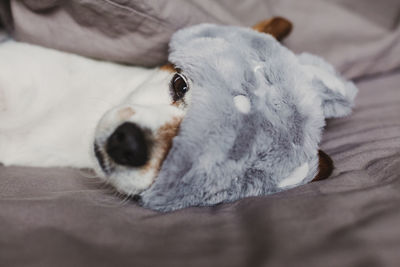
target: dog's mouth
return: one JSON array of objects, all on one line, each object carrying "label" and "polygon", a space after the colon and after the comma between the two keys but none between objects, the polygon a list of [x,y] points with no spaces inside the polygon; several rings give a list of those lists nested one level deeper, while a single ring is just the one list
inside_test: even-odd
[{"label": "dog's mouth", "polygon": [[94,145],[94,154],[100,167],[103,172],[107,175],[111,174],[112,170],[112,167],[111,167],[106,155],[104,155],[105,152],[101,149],[99,145],[95,142]]}]

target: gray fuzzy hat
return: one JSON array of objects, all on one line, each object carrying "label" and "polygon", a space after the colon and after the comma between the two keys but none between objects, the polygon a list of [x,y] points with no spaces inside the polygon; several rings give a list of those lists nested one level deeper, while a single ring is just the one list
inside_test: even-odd
[{"label": "gray fuzzy hat", "polygon": [[168,211],[191,206],[202,206],[233,201],[244,197],[264,195],[282,191],[311,181],[318,172],[318,147],[326,118],[346,116],[350,113],[357,90],[353,83],[341,78],[331,66],[319,57],[304,53],[297,56],[269,35],[245,28],[202,24],[178,31],[171,39],[169,60],[179,68],[189,81],[192,98],[187,114],[181,124],[179,133],[173,140],[173,145],[153,185],[141,194],[141,204],[146,207],[162,211]]}]

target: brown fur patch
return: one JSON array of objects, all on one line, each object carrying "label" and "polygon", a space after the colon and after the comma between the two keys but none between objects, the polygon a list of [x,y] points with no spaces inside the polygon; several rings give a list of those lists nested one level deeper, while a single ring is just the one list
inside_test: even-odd
[{"label": "brown fur patch", "polygon": [[321,150],[318,151],[319,161],[319,168],[318,173],[315,177],[311,182],[322,180],[323,180],[327,178],[331,175],[334,168],[333,162],[331,158],[324,152]]},{"label": "brown fur patch", "polygon": [[160,70],[167,71],[173,73],[177,72],[177,70],[173,64],[172,63],[168,63],[160,67]]},{"label": "brown fur patch", "polygon": [[162,163],[163,162],[172,146],[172,140],[178,133],[182,119],[183,118],[175,117],[171,122],[167,123],[161,127],[160,128],[157,133],[156,141],[159,144],[161,152],[160,160],[158,163],[157,169],[158,171],[161,167]]},{"label": "brown fur patch", "polygon": [[135,114],[135,112],[132,108],[128,107],[124,108],[118,111],[118,115],[120,119],[125,120],[129,119],[129,118]]},{"label": "brown fur patch", "polygon": [[142,172],[146,172],[151,169],[155,169],[158,173],[160,170],[163,162],[172,146],[172,140],[178,133],[180,125],[182,118],[178,117],[174,117],[171,121],[165,124],[159,128],[156,134],[154,141],[154,146],[152,154],[151,159],[148,164],[142,168]]},{"label": "brown fur patch", "polygon": [[258,23],[252,27],[254,30],[261,32],[270,34],[275,37],[278,41],[280,41],[289,35],[293,27],[291,22],[284,18],[280,17],[273,17],[273,18],[266,20],[264,20]]}]

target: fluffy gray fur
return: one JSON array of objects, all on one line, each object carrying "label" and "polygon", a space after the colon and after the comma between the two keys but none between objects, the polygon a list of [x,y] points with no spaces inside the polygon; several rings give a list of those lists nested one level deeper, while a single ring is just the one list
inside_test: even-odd
[{"label": "fluffy gray fur", "polygon": [[[152,186],[141,194],[141,202],[143,206],[160,211],[169,211],[191,206],[203,206],[232,201],[245,197],[270,194],[306,183],[313,179],[318,170],[318,146],[326,118],[345,116],[350,113],[357,90],[353,83],[341,78],[330,65],[320,58],[309,54],[296,55],[276,41],[272,36],[244,28],[202,24],[178,31],[171,39],[169,60],[176,65],[189,80],[192,97],[189,109],[181,125],[179,134],[173,139],[173,146],[163,164],[157,179]],[[308,173],[299,183],[286,186],[279,186],[280,182],[305,163],[308,163]],[[233,98],[239,95],[247,97],[250,102],[250,111],[246,114],[236,108]]]}]

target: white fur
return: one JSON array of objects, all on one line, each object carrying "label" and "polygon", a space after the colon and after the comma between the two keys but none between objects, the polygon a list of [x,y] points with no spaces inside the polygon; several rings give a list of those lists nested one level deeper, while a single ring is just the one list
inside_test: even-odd
[{"label": "white fur", "polygon": [[243,95],[239,95],[234,97],[234,103],[236,108],[241,112],[245,114],[249,113],[251,108],[251,104],[249,98]]},{"label": "white fur", "polygon": [[[116,174],[106,175],[101,171],[93,154],[94,139],[102,145],[117,126],[127,120],[155,130],[174,117],[183,115],[182,110],[170,105],[169,82],[173,74],[159,69],[147,69],[138,67],[126,66],[89,59],[75,55],[12,41],[8,41],[0,44],[0,162],[6,165],[18,165],[48,167],[53,166],[61,166],[95,168],[101,176],[122,191],[128,192],[147,187],[153,181],[155,174],[153,169],[144,174],[134,170],[128,173],[128,168],[122,166]],[[114,116],[117,112],[129,106],[134,114],[125,113],[125,118]]]}]

